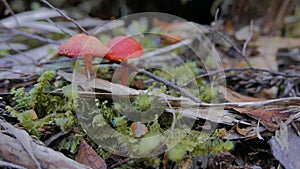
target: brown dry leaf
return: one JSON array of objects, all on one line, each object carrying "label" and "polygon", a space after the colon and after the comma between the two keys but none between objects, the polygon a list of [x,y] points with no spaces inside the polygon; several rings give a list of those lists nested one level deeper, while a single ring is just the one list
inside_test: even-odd
[{"label": "brown dry leaf", "polygon": [[[257,130],[256,132],[257,127],[255,126],[248,126],[250,127],[243,128],[243,131],[248,134],[246,136],[240,135],[242,134],[237,133],[235,128],[234,126],[231,130],[227,131],[226,135],[223,139],[231,140],[251,138],[256,138],[257,136]],[[261,126],[258,130],[260,133],[266,131],[266,128],[265,128]]]},{"label": "brown dry leaf", "polygon": [[[273,131],[275,130],[277,126],[274,122],[278,120],[283,120],[289,117],[291,115],[287,112],[283,112],[284,109],[278,109],[280,108],[274,109],[263,109],[243,108],[233,108],[237,111],[243,114],[246,114],[253,118],[257,120],[261,119],[261,124],[268,129],[268,130]],[[253,102],[262,101],[265,99],[251,97],[242,95],[230,89],[224,87],[220,87],[220,92],[224,94],[225,95],[225,99],[230,102]]]},{"label": "brown dry leaf", "polygon": [[136,122],[132,123],[130,127],[133,133],[133,136],[136,137],[140,137],[144,135],[148,132],[148,128],[143,124],[140,122]]},{"label": "brown dry leaf", "polygon": [[247,132],[239,127],[238,124],[234,126],[235,130],[241,135],[245,137],[247,134]]},{"label": "brown dry leaf", "polygon": [[31,109],[30,112],[32,121],[33,120],[39,119],[38,118],[38,117],[35,111],[33,110],[35,109]]},{"label": "brown dry leaf", "polygon": [[219,129],[219,136],[220,138],[224,138],[226,136],[227,132],[226,128],[223,128]]},{"label": "brown dry leaf", "polygon": [[80,163],[90,167],[94,169],[106,169],[107,167],[106,163],[105,162],[86,142],[83,138],[80,138],[80,145],[78,154],[76,158],[76,161]]},{"label": "brown dry leaf", "polygon": [[224,86],[219,86],[218,88],[220,92],[224,95],[226,100],[230,102],[253,102],[262,101],[266,99],[264,99],[251,97],[243,95],[240,94],[228,88],[222,87]]}]

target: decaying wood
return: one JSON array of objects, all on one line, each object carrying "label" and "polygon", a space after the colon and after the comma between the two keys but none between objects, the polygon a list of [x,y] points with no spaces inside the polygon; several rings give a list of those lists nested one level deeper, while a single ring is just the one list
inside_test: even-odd
[{"label": "decaying wood", "polygon": [[[22,140],[18,140],[14,134],[19,133],[21,130],[14,127],[10,124],[0,119],[0,124],[3,128],[7,128],[8,125],[10,130],[3,130],[5,129],[0,130],[0,158],[4,160],[18,165],[24,167],[31,169],[37,169],[37,164],[32,158],[22,144]],[[88,167],[68,158],[61,153],[53,150],[53,149],[44,146],[33,142],[32,138],[27,134],[26,138],[21,138],[25,140],[30,140],[30,147],[34,157],[37,161],[41,168],[54,169],[58,168],[75,169],[83,169]],[[23,137],[26,135],[22,135]],[[14,130],[16,131],[9,131]]]}]

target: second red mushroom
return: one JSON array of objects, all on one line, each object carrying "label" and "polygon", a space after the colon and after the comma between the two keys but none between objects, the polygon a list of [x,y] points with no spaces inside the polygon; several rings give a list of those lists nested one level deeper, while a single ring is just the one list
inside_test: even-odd
[{"label": "second red mushroom", "polygon": [[[109,60],[113,60],[127,63],[128,59],[135,58],[142,56],[144,53],[143,49],[141,45],[138,41],[131,37],[123,36],[117,36],[109,41],[107,45],[107,47],[111,50],[105,56],[105,58]],[[127,84],[127,67],[123,66],[121,66],[122,74],[122,84],[125,85]]]}]

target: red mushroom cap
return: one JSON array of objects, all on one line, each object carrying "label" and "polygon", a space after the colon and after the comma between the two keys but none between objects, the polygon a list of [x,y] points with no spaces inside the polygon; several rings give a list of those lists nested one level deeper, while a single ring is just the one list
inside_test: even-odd
[{"label": "red mushroom cap", "polygon": [[104,57],[109,51],[109,49],[96,38],[96,37],[84,34],[78,34],[65,41],[59,48],[59,53],[63,55],[74,57],[82,56],[86,55],[90,55],[100,57]]},{"label": "red mushroom cap", "polygon": [[131,37],[123,36],[117,36],[109,41],[107,45],[108,48],[110,48],[110,52],[105,55],[105,58],[109,60],[112,60],[125,61],[131,58],[136,58],[142,56],[144,53],[142,47],[138,41]]},{"label": "red mushroom cap", "polygon": [[84,34],[78,34],[65,41],[59,48],[59,53],[63,55],[74,57],[83,56],[84,60],[85,71],[89,76],[89,72],[91,72],[92,68],[92,62],[93,56],[99,57],[103,57],[110,52],[110,50],[96,38],[96,37]]}]

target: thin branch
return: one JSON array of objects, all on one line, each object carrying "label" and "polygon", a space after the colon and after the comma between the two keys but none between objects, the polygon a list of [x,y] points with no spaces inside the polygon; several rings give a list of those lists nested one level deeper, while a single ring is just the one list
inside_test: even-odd
[{"label": "thin branch", "polygon": [[234,68],[227,68],[223,70],[219,70],[212,72],[204,74],[202,74],[195,77],[197,78],[201,78],[209,76],[213,76],[218,74],[220,73],[234,71],[246,71],[250,70],[260,72],[266,72],[276,76],[281,76],[289,78],[300,78],[300,74],[291,74],[279,72],[274,70],[270,70],[258,68],[255,68],[251,67],[253,68],[248,67],[244,68],[238,68],[232,67]]},{"label": "thin branch", "polygon": [[21,25],[17,18],[16,18],[15,14],[13,10],[10,6],[6,0],[2,0],[2,1],[4,4],[6,8],[11,14],[12,16],[15,20],[19,28],[20,26],[21,28],[20,24]]},{"label": "thin branch", "polygon": [[240,49],[226,36],[222,33],[218,31],[214,31],[227,42],[239,53],[237,54],[240,54],[247,64],[249,68],[250,67],[252,70],[252,67],[250,63],[246,57]]},{"label": "thin branch", "polygon": [[48,139],[45,141],[44,142],[45,146],[47,146],[48,147],[52,142],[56,140],[60,137],[69,133],[73,130],[74,127],[70,127],[67,131],[63,132],[64,131],[61,131],[56,134],[52,136]]},{"label": "thin branch", "polygon": [[0,166],[5,167],[19,169],[28,169],[24,167],[19,165],[4,161],[1,161],[0,159]]},{"label": "thin branch", "polygon": [[58,13],[69,21],[70,21],[76,25],[77,27],[78,28],[83,32],[88,35],[91,35],[79,24],[77,24],[79,23],[65,14],[59,9],[55,7],[50,3],[46,0],[39,0],[54,10],[58,12]]},{"label": "thin branch", "polygon": [[23,55],[24,56],[30,60],[34,63],[35,63],[35,59],[34,61],[32,58],[21,51],[17,49],[16,49],[7,42],[2,40],[0,40],[0,42],[6,45],[12,50],[18,53],[19,54]]},{"label": "thin branch", "polygon": [[130,161],[131,160],[133,159],[129,157],[127,158],[125,158],[125,159],[118,162],[119,163],[114,164],[107,168],[111,169],[115,168]]},{"label": "thin branch", "polygon": [[51,39],[42,37],[37,35],[31,34],[26,32],[13,29],[7,28],[5,28],[5,31],[8,31],[5,33],[10,33],[8,32],[24,36],[25,37],[26,37],[37,40],[42,42],[54,44],[60,45],[62,43]]},{"label": "thin branch", "polygon": [[192,94],[186,90],[182,88],[167,80],[157,76],[143,69],[132,66],[131,65],[124,62],[121,62],[121,65],[124,66],[125,66],[137,72],[139,72],[157,81],[161,82],[170,87],[179,92],[184,96],[189,98],[195,102],[197,103],[201,103],[201,100],[197,97]]},{"label": "thin branch", "polygon": [[283,98],[266,100],[253,102],[238,102],[220,103],[200,103],[194,106],[199,107],[217,107],[232,108],[249,108],[274,107],[285,106],[283,107],[292,106],[300,106],[300,97],[290,97],[286,98]]},{"label": "thin branch", "polygon": [[67,32],[63,29],[61,28],[62,27],[57,24],[58,23],[53,22],[50,18],[45,19],[50,23],[57,27],[60,31],[64,33],[70,35],[68,36],[73,36],[71,33]]},{"label": "thin branch", "polygon": [[260,140],[264,140],[265,139],[261,136],[260,132],[259,128],[260,129],[259,125],[260,127],[260,123],[261,119],[259,119],[257,123],[256,130],[257,139],[258,137]]},{"label": "thin branch", "polygon": [[218,19],[219,9],[218,7],[215,14],[214,22],[215,20],[215,24],[216,23]]},{"label": "thin branch", "polygon": [[248,44],[252,38],[253,34],[253,20],[251,20],[250,23],[250,27],[249,34],[243,46],[242,52],[245,57],[246,55],[246,49],[248,45]]},{"label": "thin branch", "polygon": [[[252,68],[251,64],[250,63],[246,57],[246,56],[232,41],[226,36],[220,32],[218,30],[216,25],[218,18],[219,9],[217,9],[215,14],[215,18],[214,23],[210,28],[210,29],[212,33],[212,34],[216,33],[231,45],[242,57],[250,68]],[[252,36],[253,35],[251,35],[250,40]],[[247,44],[246,45],[247,47]]]}]

